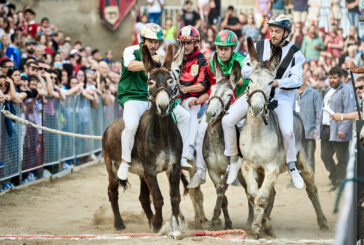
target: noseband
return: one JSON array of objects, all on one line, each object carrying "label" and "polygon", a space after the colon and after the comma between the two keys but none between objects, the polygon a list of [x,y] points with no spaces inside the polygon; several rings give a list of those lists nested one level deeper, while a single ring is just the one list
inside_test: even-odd
[{"label": "noseband", "polygon": [[250,108],[251,106],[251,97],[256,93],[261,93],[264,97],[264,112],[262,116],[263,121],[265,125],[268,125],[268,109],[269,101],[263,90],[259,89],[258,89],[256,90],[255,90],[250,93],[246,89],[247,97],[247,101]]},{"label": "noseband", "polygon": [[[149,91],[150,91],[149,86],[148,87],[148,101],[155,105],[156,101],[155,102],[155,97],[159,92],[164,91],[167,93],[170,99],[169,101],[169,105],[173,105],[178,95],[179,94],[175,91],[178,91],[178,88],[175,88],[173,92],[173,94],[171,94],[167,88],[163,87],[158,88],[155,92],[155,96],[151,95]],[[170,113],[173,109],[175,108],[170,108]],[[178,87],[178,86],[179,85],[175,86]]]}]

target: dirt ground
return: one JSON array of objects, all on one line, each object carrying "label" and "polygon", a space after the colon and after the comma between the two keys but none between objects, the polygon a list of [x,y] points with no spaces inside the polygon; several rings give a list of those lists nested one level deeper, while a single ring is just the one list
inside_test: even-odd
[{"label": "dirt ground", "polygon": [[[151,232],[139,201],[139,178],[134,175],[130,176],[131,189],[124,192],[120,189],[119,202],[122,216],[127,227],[122,231],[116,231],[113,227],[113,217],[107,194],[107,175],[105,165],[101,163],[82,169],[65,177],[34,185],[18,190],[13,190],[0,197],[0,235],[58,235],[91,234],[101,235],[127,233],[140,233]],[[289,177],[286,172],[279,177],[276,187],[277,194],[271,218],[275,238],[267,237],[258,241],[252,240],[245,222],[247,218],[247,199],[242,187],[232,186],[226,191],[229,202],[229,210],[234,228],[247,230],[248,234],[246,241],[236,239],[228,240],[202,237],[179,240],[173,240],[169,238],[130,238],[119,240],[46,240],[29,239],[25,240],[0,240],[0,244],[160,244],[208,244],[212,242],[216,244],[266,243],[273,244],[317,244],[330,243],[334,236],[337,215],[332,213],[337,192],[328,192],[329,188],[328,174],[319,158],[319,149],[316,151],[316,180],[322,207],[328,221],[329,231],[319,231],[314,210],[307,196],[305,191],[286,187]],[[204,207],[207,218],[211,219],[216,198],[215,190],[209,177],[207,181],[202,187],[204,195]],[[164,207],[163,212],[164,222],[170,218],[171,210],[170,206],[168,182],[165,174],[159,174],[159,181],[164,199]],[[182,197],[181,210],[188,222],[191,230],[195,230],[193,210],[189,196]]]}]

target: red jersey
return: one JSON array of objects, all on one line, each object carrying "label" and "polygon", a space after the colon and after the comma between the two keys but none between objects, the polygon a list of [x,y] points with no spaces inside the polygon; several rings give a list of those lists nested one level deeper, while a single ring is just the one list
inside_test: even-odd
[{"label": "red jersey", "polygon": [[190,97],[197,97],[205,93],[207,89],[208,85],[208,83],[205,79],[205,71],[207,67],[207,62],[204,56],[201,52],[199,48],[200,47],[196,47],[196,50],[189,56],[183,60],[183,66],[182,75],[180,80],[180,84],[185,86],[189,86],[197,84],[202,84],[205,88],[205,90],[201,92],[197,93],[191,93],[185,94],[181,92],[182,98],[183,99]]}]

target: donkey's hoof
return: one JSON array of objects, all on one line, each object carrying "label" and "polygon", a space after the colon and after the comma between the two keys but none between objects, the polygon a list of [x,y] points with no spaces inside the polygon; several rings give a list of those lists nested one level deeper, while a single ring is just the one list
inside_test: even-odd
[{"label": "donkey's hoof", "polygon": [[117,223],[119,224],[115,224],[114,226],[116,230],[122,230],[126,228],[124,224],[125,223]]},{"label": "donkey's hoof", "polygon": [[259,226],[255,225],[253,225],[252,227],[252,231],[253,237],[256,239],[260,239],[258,238],[262,237],[261,228]]},{"label": "donkey's hoof", "polygon": [[232,229],[232,223],[229,219],[229,221],[225,221],[225,225],[224,229],[227,230]]},{"label": "donkey's hoof", "polygon": [[211,227],[214,228],[218,227],[222,225],[222,222],[220,218],[216,218],[218,219],[211,220]]},{"label": "donkey's hoof", "polygon": [[323,224],[321,225],[320,226],[320,230],[323,231],[328,231],[329,230],[329,226],[328,228],[327,224]]}]

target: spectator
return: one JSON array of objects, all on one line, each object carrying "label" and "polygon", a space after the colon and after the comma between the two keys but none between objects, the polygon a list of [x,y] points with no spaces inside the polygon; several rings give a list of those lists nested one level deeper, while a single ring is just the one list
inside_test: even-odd
[{"label": "spectator", "polygon": [[354,45],[359,46],[360,42],[358,35],[354,26],[350,26],[349,28],[349,32],[345,39],[344,44],[344,52],[347,52],[349,46]]},{"label": "spectator", "polygon": [[348,10],[348,15],[350,24],[354,26],[356,30],[357,33],[358,31],[358,23],[360,10],[359,9],[359,1],[357,0],[346,0],[346,7]]},{"label": "spectator", "polygon": [[272,13],[273,17],[274,15],[285,14],[284,5],[284,0],[271,0],[272,4]]},{"label": "spectator", "polygon": [[340,2],[342,1],[338,0],[330,0],[330,19],[331,23],[337,25],[335,26],[340,26],[342,16],[341,11]]},{"label": "spectator", "polygon": [[154,23],[159,25],[160,23],[160,18],[164,3],[164,0],[148,0],[148,14],[149,22]]},{"label": "spectator", "polygon": [[206,23],[209,7],[209,0],[197,0],[195,1],[197,8],[198,12],[203,22]]},{"label": "spectator", "polygon": [[310,23],[310,26],[318,26],[319,22],[320,15],[321,1],[322,0],[308,0],[309,9],[309,13],[307,18],[309,23]]},{"label": "spectator", "polygon": [[164,40],[164,44],[166,45],[171,44],[175,44],[176,42],[177,29],[175,25],[173,25],[173,21],[172,18],[168,17],[167,19],[166,17],[165,25],[163,29]]},{"label": "spectator", "polygon": [[[328,78],[330,87],[325,91],[325,95],[323,101],[323,108],[320,121],[321,125],[321,158],[326,168],[330,172],[329,176],[332,186],[331,190],[335,190],[340,183],[345,177],[348,155],[348,147],[352,132],[352,122],[348,120],[337,122],[331,119],[330,115],[332,112],[337,113],[349,113],[355,111],[355,106],[354,99],[348,86],[344,86],[340,79],[341,75],[341,69],[337,67],[334,67],[330,70]],[[337,164],[336,164],[333,158],[333,156],[336,152]]]},{"label": "spectator", "polygon": [[139,44],[141,42],[140,37],[140,31],[143,27],[145,25],[148,23],[148,19],[147,15],[143,15],[138,19],[140,20],[136,22],[135,27],[133,31],[134,35],[133,45]]},{"label": "spectator", "polygon": [[256,24],[257,23],[262,23],[265,16],[271,17],[271,12],[272,0],[255,0],[255,15],[254,15]]},{"label": "spectator", "polygon": [[247,21],[247,23],[243,26],[242,31],[242,32],[244,39],[248,39],[246,38],[251,37],[254,41],[258,41],[257,40],[259,34],[259,31],[255,24],[254,19],[254,18],[253,14],[248,14]]},{"label": "spectator", "polygon": [[239,40],[241,36],[242,25],[237,17],[234,16],[234,7],[230,5],[227,9],[225,13],[224,18],[222,21],[221,26],[222,29],[227,29],[233,31],[237,36]]},{"label": "spectator", "polygon": [[9,68],[14,67],[14,63],[12,61],[7,58],[3,58],[0,62],[1,74],[6,75],[8,73],[9,69]]},{"label": "spectator", "polygon": [[259,30],[259,34],[258,39],[260,40],[264,39],[268,39],[270,36],[269,31],[269,27],[268,22],[270,19],[267,15],[264,19],[262,24]]},{"label": "spectator", "polygon": [[315,158],[316,142],[319,138],[319,135],[316,133],[319,132],[320,122],[320,116],[322,109],[322,103],[320,94],[314,89],[307,85],[307,79],[308,81],[307,73],[303,72],[302,82],[302,86],[298,90],[295,101],[295,108],[296,112],[300,114],[304,125],[305,133],[305,140],[306,148],[308,159],[314,171],[315,171]]},{"label": "spectator", "polygon": [[208,26],[209,26],[214,29],[215,33],[219,32],[218,31],[218,27],[220,24],[221,18],[220,14],[221,8],[221,0],[210,0],[208,16]]},{"label": "spectator", "polygon": [[108,50],[105,52],[105,56],[104,60],[108,65],[112,65],[112,63],[113,55],[112,50]]},{"label": "spectator", "polygon": [[9,38],[10,40],[10,36],[14,33],[14,31],[11,26],[8,19],[6,18],[2,18],[2,22],[0,30],[0,37],[4,35],[5,33]]},{"label": "spectator", "polygon": [[180,16],[179,18],[181,22],[181,27],[190,25],[193,26],[198,29],[200,26],[201,21],[198,13],[192,9],[192,2],[188,0],[185,3],[185,7],[180,14]]},{"label": "spectator", "polygon": [[331,25],[331,29],[330,33],[326,38],[324,42],[324,44],[327,48],[327,52],[330,53],[333,58],[338,58],[342,55],[344,47],[344,41],[343,37],[339,34],[336,26],[335,25]]},{"label": "spectator", "polygon": [[25,21],[22,26],[23,34],[24,36],[28,34],[30,34],[34,40],[35,39],[36,39],[37,34],[37,30],[38,26],[35,20],[35,16],[36,14],[33,10],[29,8],[24,10],[24,17]]},{"label": "spectator", "polygon": [[363,66],[364,64],[364,35],[361,39],[361,41],[359,49],[354,59],[354,62],[356,66]]},{"label": "spectator", "polygon": [[43,17],[45,18],[42,18],[40,24],[37,29],[37,35],[39,36],[43,34],[54,35],[56,30],[54,26],[49,24],[49,19],[47,17]]},{"label": "spectator", "polygon": [[[307,18],[308,8],[308,0],[294,0],[293,7],[293,15],[294,23],[298,22],[302,27],[305,23]],[[289,0],[290,4],[292,7],[292,0]]]},{"label": "spectator", "polygon": [[312,60],[318,61],[320,55],[320,51],[324,49],[323,40],[317,35],[316,30],[316,26],[312,25],[311,25],[309,29],[309,34],[306,36],[304,36],[301,49],[304,54],[306,58],[306,61],[310,62]]},{"label": "spectator", "polygon": [[302,43],[305,36],[302,31],[301,25],[302,24],[298,22],[294,24],[293,32],[290,38],[290,42],[294,43],[298,48],[300,48],[302,47]]}]

